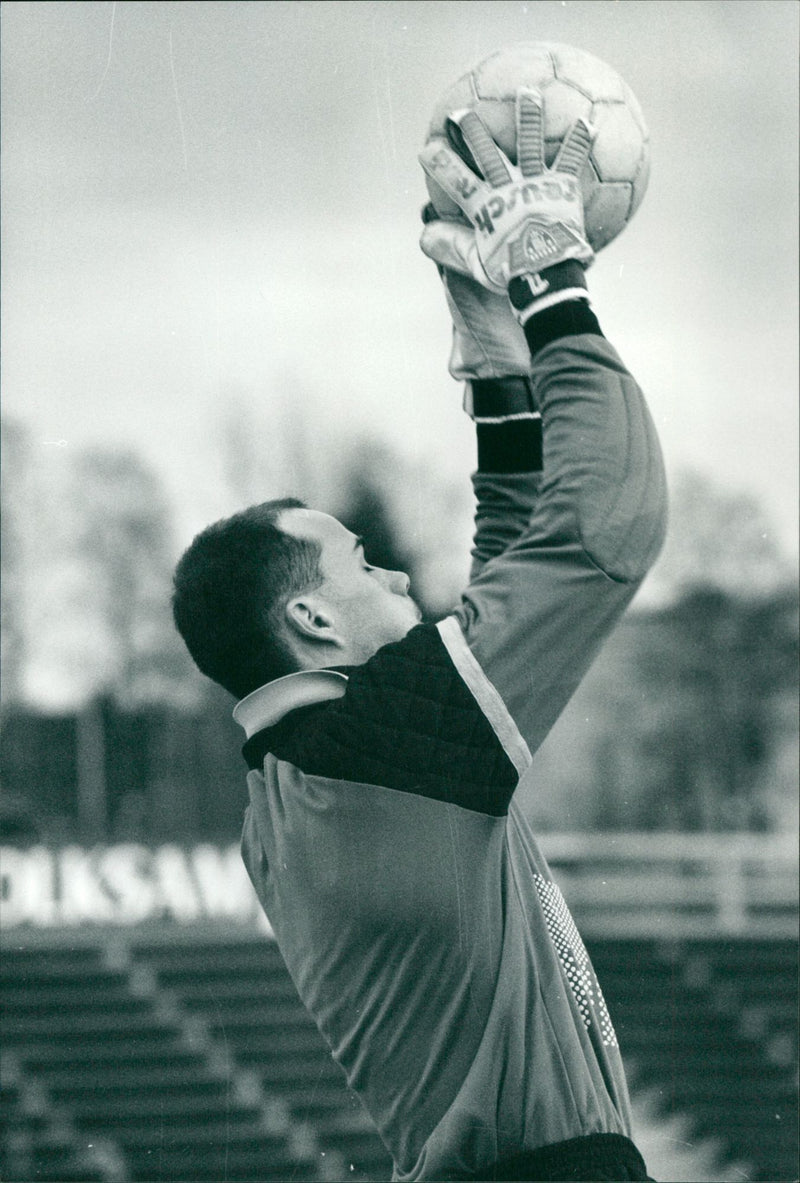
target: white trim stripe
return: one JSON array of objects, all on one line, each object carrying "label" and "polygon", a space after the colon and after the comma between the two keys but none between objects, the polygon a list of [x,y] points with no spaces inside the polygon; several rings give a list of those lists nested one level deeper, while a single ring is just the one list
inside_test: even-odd
[{"label": "white trim stripe", "polygon": [[590,303],[587,290],[582,287],[562,289],[551,294],[535,300],[533,304],[529,305],[518,313],[518,319],[523,326],[534,315],[561,302],[577,299],[582,299]]},{"label": "white trim stripe", "polygon": [[488,678],[470,649],[456,617],[451,615],[436,623],[437,628],[444,644],[458,672],[480,707],[520,777],[526,772],[532,761],[532,757],[527,744],[496,688]]},{"label": "white trim stripe", "polygon": [[525,420],[541,420],[541,412],[519,412],[506,415],[494,416],[473,416],[474,422],[479,425],[494,425],[501,424],[512,421]]}]

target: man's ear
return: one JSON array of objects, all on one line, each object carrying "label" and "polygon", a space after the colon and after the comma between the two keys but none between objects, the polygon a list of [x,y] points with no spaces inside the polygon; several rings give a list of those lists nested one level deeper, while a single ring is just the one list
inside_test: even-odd
[{"label": "man's ear", "polygon": [[288,601],[285,608],[285,619],[291,634],[306,641],[343,647],[344,639],[336,628],[333,616],[325,602],[309,594],[303,594]]}]

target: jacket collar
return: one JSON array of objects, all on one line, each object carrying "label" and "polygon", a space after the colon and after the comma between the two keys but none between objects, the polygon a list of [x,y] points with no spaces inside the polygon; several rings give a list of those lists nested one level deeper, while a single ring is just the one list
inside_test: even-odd
[{"label": "jacket collar", "polygon": [[234,720],[243,727],[247,740],[265,728],[273,726],[291,710],[344,696],[348,676],[333,670],[322,669],[302,671],[287,675],[268,683],[252,692],[238,703],[233,711]]}]

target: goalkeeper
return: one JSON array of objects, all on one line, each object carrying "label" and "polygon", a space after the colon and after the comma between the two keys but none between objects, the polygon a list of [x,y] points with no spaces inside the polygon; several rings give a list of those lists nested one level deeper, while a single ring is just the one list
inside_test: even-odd
[{"label": "goalkeeper", "polygon": [[470,583],[455,611],[437,624],[420,623],[406,575],[369,566],[360,541],[334,519],[292,500],[265,503],[210,527],[196,538],[175,571],[175,620],[200,668],[241,699],[234,713],[244,729],[250,800],[243,831],[243,857],[300,996],[393,1156],[395,1180],[646,1180],[646,1167],[631,1138],[629,1101],[615,1032],[586,950],[535,839],[528,814],[532,758],[658,554],[665,524],[665,482],[655,430],[638,387],[601,331],[587,296],[584,270],[591,260],[577,179],[591,144],[591,128],[576,123],[552,169],[545,169],[539,96],[522,91],[517,98],[519,165],[505,159],[474,112],[452,116],[452,143],[427,146],[422,167],[463,209],[464,221],[429,221],[421,245],[439,267],[455,327],[451,373],[466,380],[466,404],[477,430],[476,527]]}]

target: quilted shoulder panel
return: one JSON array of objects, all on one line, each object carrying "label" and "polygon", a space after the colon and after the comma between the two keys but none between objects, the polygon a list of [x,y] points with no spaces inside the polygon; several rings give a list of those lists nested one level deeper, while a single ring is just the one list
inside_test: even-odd
[{"label": "quilted shoulder panel", "polygon": [[438,799],[493,816],[505,815],[518,775],[483,712],[456,669],[434,625],[418,625],[402,641],[385,646],[364,665],[347,668],[348,684],[343,698],[293,711],[276,725],[261,732],[246,743],[243,751],[250,767],[259,767],[268,751],[309,774],[367,784],[373,784]]}]

